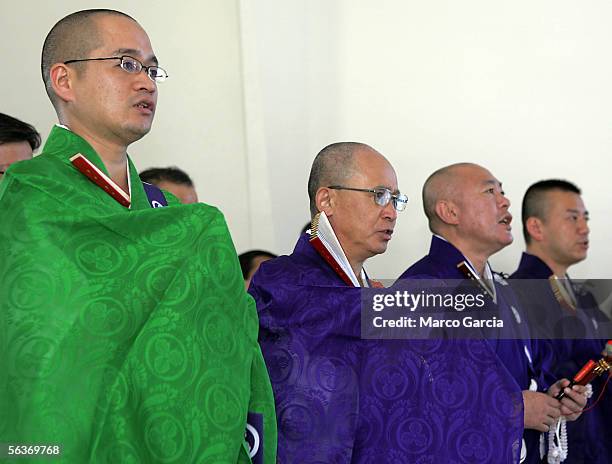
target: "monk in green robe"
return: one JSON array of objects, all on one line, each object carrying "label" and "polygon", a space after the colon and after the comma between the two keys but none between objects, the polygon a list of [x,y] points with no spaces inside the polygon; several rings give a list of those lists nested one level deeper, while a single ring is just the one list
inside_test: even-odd
[{"label": "monk in green robe", "polygon": [[157,84],[168,76],[158,65],[147,35],[134,19],[112,10],[87,10],[69,15],[53,27],[43,46],[42,70],[46,88],[61,123],[54,127],[40,156],[11,166],[0,183],[0,431],[1,457],[21,463],[44,455],[58,457],[58,462],[93,463],[274,463],[276,458],[276,426],[272,391],[257,339],[258,321],[253,301],[245,292],[236,253],[223,216],[217,209],[203,204],[181,205],[171,196],[166,208],[164,195],[142,184],[125,150],[150,130],[157,101]]}]

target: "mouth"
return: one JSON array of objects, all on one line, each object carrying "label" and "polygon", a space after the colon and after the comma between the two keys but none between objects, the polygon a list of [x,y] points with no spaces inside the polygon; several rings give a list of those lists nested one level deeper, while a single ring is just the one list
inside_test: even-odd
[{"label": "mouth", "polygon": [[155,107],[155,105],[152,100],[144,99],[145,100],[141,100],[134,105],[133,106],[137,108],[141,113],[148,114],[153,114]]},{"label": "mouth", "polygon": [[505,225],[510,231],[511,227],[510,225],[512,221],[512,215],[510,214],[506,214],[502,219],[497,222],[500,224],[501,224]]},{"label": "mouth", "polygon": [[384,229],[380,231],[379,232],[384,236],[382,237],[386,240],[390,240],[394,231],[393,229]]}]

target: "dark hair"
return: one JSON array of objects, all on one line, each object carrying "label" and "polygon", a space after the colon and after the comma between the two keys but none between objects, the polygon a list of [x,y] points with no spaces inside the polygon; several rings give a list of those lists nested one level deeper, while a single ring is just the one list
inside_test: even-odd
[{"label": "dark hair", "polygon": [[176,167],[167,167],[165,168],[152,168],[142,171],[139,175],[141,180],[145,182],[157,185],[161,182],[172,182],[170,183],[185,185],[193,187],[193,182],[187,173]]},{"label": "dark hair", "polygon": [[33,151],[40,147],[41,141],[40,135],[33,126],[10,116],[0,113],[0,144],[27,141],[31,147]]},{"label": "dark hair", "polygon": [[102,35],[93,20],[96,15],[112,15],[123,16],[137,22],[127,14],[115,10],[107,9],[89,9],[73,13],[63,18],[54,25],[46,37],[43,45],[41,57],[41,71],[46,91],[53,104],[56,105],[56,98],[52,88],[50,73],[50,68],[57,63],[61,63],[73,59],[81,59],[88,58],[89,53],[100,46],[103,40]]},{"label": "dark hair", "polygon": [[527,220],[531,217],[536,217],[543,220],[546,214],[546,204],[545,197],[548,192],[556,190],[575,193],[581,195],[581,190],[575,185],[568,181],[556,179],[550,179],[537,182],[530,186],[527,190],[522,201],[522,216],[523,234],[526,244],[530,244],[531,238],[526,226]]},{"label": "dark hair", "polygon": [[243,277],[246,280],[252,268],[252,262],[256,257],[261,256],[272,258],[276,258],[278,256],[268,251],[260,250],[251,250],[241,254],[238,256]]}]

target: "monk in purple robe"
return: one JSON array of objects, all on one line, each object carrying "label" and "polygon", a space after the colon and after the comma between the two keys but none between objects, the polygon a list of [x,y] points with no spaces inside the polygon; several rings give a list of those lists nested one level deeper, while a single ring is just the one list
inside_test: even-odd
[{"label": "monk in purple robe", "polygon": [[560,402],[553,397],[570,382],[566,378],[555,382],[549,372],[548,360],[542,353],[536,340],[530,340],[523,313],[514,294],[505,280],[491,270],[488,261],[489,257],[512,242],[510,204],[503,191],[500,182],[487,170],[475,164],[460,163],[437,170],[426,181],[423,188],[423,205],[433,236],[429,254],[406,270],[400,278],[472,279],[489,297],[489,301],[508,321],[508,315],[514,318],[516,332],[507,338],[486,340],[494,350],[500,361],[511,374],[523,395],[525,433],[521,448],[521,462],[539,463],[541,459],[538,432],[547,432],[552,424],[563,414],[570,420],[576,419],[586,402],[583,386],[574,386]]},{"label": "monk in purple robe", "polygon": [[[523,199],[522,211],[523,233],[527,249],[522,255],[518,268],[511,276],[511,281],[525,309],[531,326],[535,328],[554,361],[555,373],[558,377],[573,377],[589,359],[598,360],[607,340],[612,337],[609,318],[599,309],[591,293],[587,291],[583,283],[570,279],[567,273],[569,267],[586,259],[589,245],[589,214],[581,196],[581,190],[573,183],[563,180],[552,179],[538,182],[529,187]],[[612,462],[612,446],[606,432],[612,428],[612,390],[608,389],[597,405],[582,416],[580,420],[567,424],[568,449],[566,462],[602,464]],[[605,379],[599,378],[592,382],[594,401],[601,392]]]},{"label": "monk in purple robe", "polygon": [[361,288],[378,285],[364,271],[365,260],[385,251],[393,233],[398,210],[403,210],[407,199],[399,193],[396,175],[391,165],[382,155],[367,145],[352,143],[337,143],[324,148],[316,157],[311,171],[308,189],[312,216],[320,220],[325,215],[342,250],[340,263],[330,260],[316,245],[317,231],[301,235],[292,254],[264,262],[253,278],[249,291],[256,300],[260,321],[260,342],[273,386],[278,424],[278,460],[284,463],[518,463],[523,425],[522,391],[486,340],[367,340],[360,338]]}]

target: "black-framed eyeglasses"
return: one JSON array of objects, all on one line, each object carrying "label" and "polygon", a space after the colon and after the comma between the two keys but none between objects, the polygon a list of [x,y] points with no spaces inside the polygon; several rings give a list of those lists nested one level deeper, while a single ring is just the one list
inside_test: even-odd
[{"label": "black-framed eyeglasses", "polygon": [[354,188],[337,185],[329,186],[327,188],[338,190],[346,190],[363,192],[372,193],[376,204],[383,207],[387,206],[391,201],[396,212],[405,210],[408,200],[407,196],[399,193],[395,194],[390,190],[383,187],[379,187],[371,189],[358,188]]},{"label": "black-framed eyeglasses", "polygon": [[151,66],[145,66],[138,60],[130,56],[121,56],[119,57],[95,58],[68,60],[62,64],[67,64],[79,62],[94,61],[116,60],[120,60],[120,67],[125,71],[131,74],[138,74],[144,69],[150,79],[155,82],[164,82],[168,77],[167,71],[155,65]]}]

